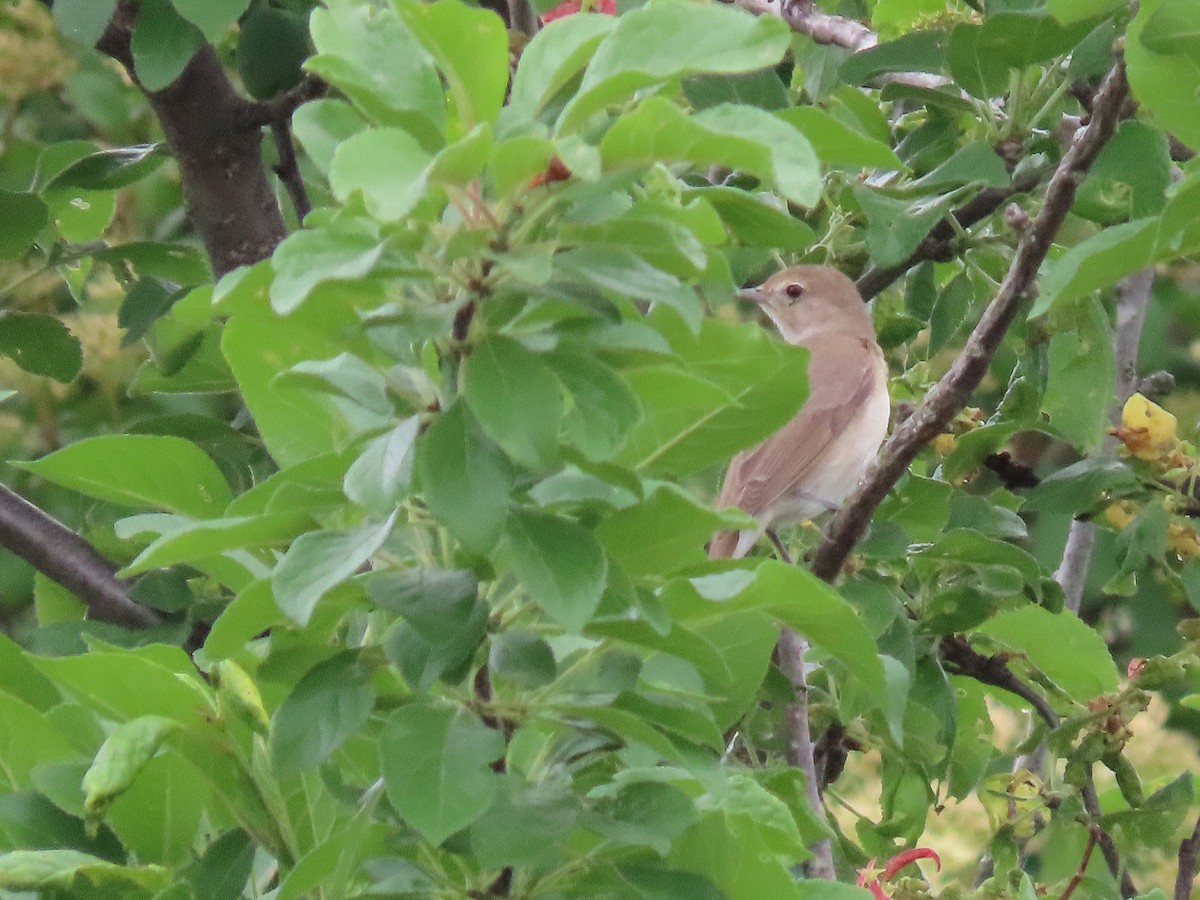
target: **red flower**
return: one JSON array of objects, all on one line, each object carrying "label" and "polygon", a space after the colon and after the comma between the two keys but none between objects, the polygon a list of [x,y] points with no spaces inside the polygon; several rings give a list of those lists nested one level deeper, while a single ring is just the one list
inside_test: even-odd
[{"label": "red flower", "polygon": [[882,872],[876,868],[876,859],[871,859],[865,867],[859,870],[857,885],[868,889],[876,900],[888,900],[889,895],[885,892],[883,885],[891,880],[902,868],[919,859],[932,857],[940,872],[940,858],[936,852],[928,848],[914,848],[895,855],[886,864]]},{"label": "red flower", "polygon": [[[547,23],[563,17],[575,14],[581,11],[582,0],[566,0],[541,16],[541,22]],[[589,11],[610,15],[616,15],[616,0],[594,0],[589,6]]]}]

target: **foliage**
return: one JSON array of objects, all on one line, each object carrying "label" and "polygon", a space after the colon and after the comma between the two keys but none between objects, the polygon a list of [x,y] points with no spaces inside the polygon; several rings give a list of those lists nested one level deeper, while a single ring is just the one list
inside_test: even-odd
[{"label": "foliage", "polygon": [[[832,836],[843,881],[928,839],[930,811],[952,798],[980,803],[989,815],[991,873],[980,896],[1025,897],[1083,882],[1088,897],[1120,897],[1122,885],[1087,841],[1100,828],[1138,880],[1196,810],[1191,773],[1144,786],[1124,751],[1151,690],[1171,701],[1175,725],[1195,731],[1200,550],[1195,528],[1197,455],[1184,427],[1198,370],[1177,334],[1200,334],[1185,264],[1200,243],[1196,166],[1170,142],[1197,147],[1196,76],[1200,63],[1192,0],[1143,0],[1137,15],[1109,0],[976,3],[864,0],[840,11],[875,25],[884,42],[856,54],[729,5],[681,0],[621,4],[621,15],[559,14],[525,44],[491,10],[455,1],[141,0],[129,45],[132,69],[145,91],[168,89],[210,42],[251,98],[277,98],[304,88],[301,69],[329,86],[291,117],[313,209],[268,258],[219,277],[183,220],[179,175],[144,96],[96,51],[116,3],[55,0],[59,44],[38,4],[16,4],[3,33],[57,59],[10,107],[0,165],[0,241],[6,478],[113,558],[163,625],[136,633],[86,619],[79,597],[5,557],[1,571],[11,637],[0,639],[0,888],[77,897],[868,897],[866,889],[814,884],[795,870],[819,839]],[[803,401],[807,355],[739,316],[734,291],[793,259],[832,261],[849,273],[904,265],[904,280],[874,303],[897,404],[916,402],[946,369],[1005,274],[1037,190],[909,266],[932,228],[970,197],[1028,176],[1038,185],[1066,152],[1059,123],[1082,114],[1121,42],[1137,102],[1081,187],[1028,317],[1014,324],[980,391],[884,502],[837,590],[765,552],[743,562],[708,561],[704,542],[746,517],[710,506],[720,467],[788,421]],[[802,774],[786,766],[781,708],[795,698],[771,656],[781,625],[812,642],[808,708],[833,782],[848,750],[878,759],[879,815],[827,820],[806,805]],[[1140,394],[1125,409],[1119,456],[1106,443],[1116,372],[1112,287],[1124,276],[1160,263],[1140,366],[1177,374],[1179,421]],[[1072,517],[1097,518],[1098,548],[1082,618],[1066,610],[1054,573]],[[999,659],[1060,721],[1052,728],[1021,698],[946,657],[956,635]],[[1003,448],[1045,477],[1035,487],[994,474]],[[1005,704],[1021,711],[1029,736],[995,740],[991,720]],[[1041,773],[1013,772],[1014,758],[1044,740],[1054,764]],[[915,897],[923,889],[891,872],[861,883]],[[1114,774],[1096,819],[1085,798],[1101,768]],[[966,895],[975,873],[950,873],[943,896]],[[800,556],[819,536],[802,527],[786,537]]]}]

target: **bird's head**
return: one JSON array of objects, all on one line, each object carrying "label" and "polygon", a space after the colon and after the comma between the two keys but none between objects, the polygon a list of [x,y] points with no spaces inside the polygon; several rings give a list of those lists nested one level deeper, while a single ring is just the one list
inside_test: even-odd
[{"label": "bird's head", "polygon": [[784,268],[768,278],[762,285],[740,291],[739,296],[753,301],[763,308],[785,339],[794,344],[807,344],[814,334],[836,331],[874,338],[870,315],[853,281],[841,272],[828,266],[805,265]]}]

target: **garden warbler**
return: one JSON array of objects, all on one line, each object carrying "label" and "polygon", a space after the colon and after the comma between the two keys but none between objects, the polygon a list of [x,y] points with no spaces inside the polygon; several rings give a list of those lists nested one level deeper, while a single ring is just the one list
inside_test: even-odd
[{"label": "garden warbler", "polygon": [[744,557],[765,530],[783,551],[773,531],[777,526],[809,518],[836,507],[857,487],[886,433],[890,411],[884,358],[875,336],[871,316],[853,281],[837,270],[824,266],[793,266],[777,272],[758,288],[743,290],[739,295],[759,303],[786,341],[809,349],[808,396],[796,417],[760,445],[737,455],[731,462],[717,503],[719,507],[738,506],[757,520],[758,528],[717,533],[709,546],[709,558]]}]

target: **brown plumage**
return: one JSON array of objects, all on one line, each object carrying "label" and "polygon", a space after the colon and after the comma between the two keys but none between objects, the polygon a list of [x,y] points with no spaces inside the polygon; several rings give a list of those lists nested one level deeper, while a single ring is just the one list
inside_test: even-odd
[{"label": "brown plumage", "polygon": [[871,317],[852,280],[836,270],[825,266],[787,267],[769,278],[761,287],[741,293],[759,303],[788,342],[809,348],[809,395],[796,417],[762,444],[737,455],[731,463],[716,505],[739,507],[757,519],[760,528],[716,534],[709,548],[710,558],[743,557],[764,531],[772,531],[779,525],[808,518],[839,505],[857,486],[886,433],[890,411],[884,358],[875,338]]}]

